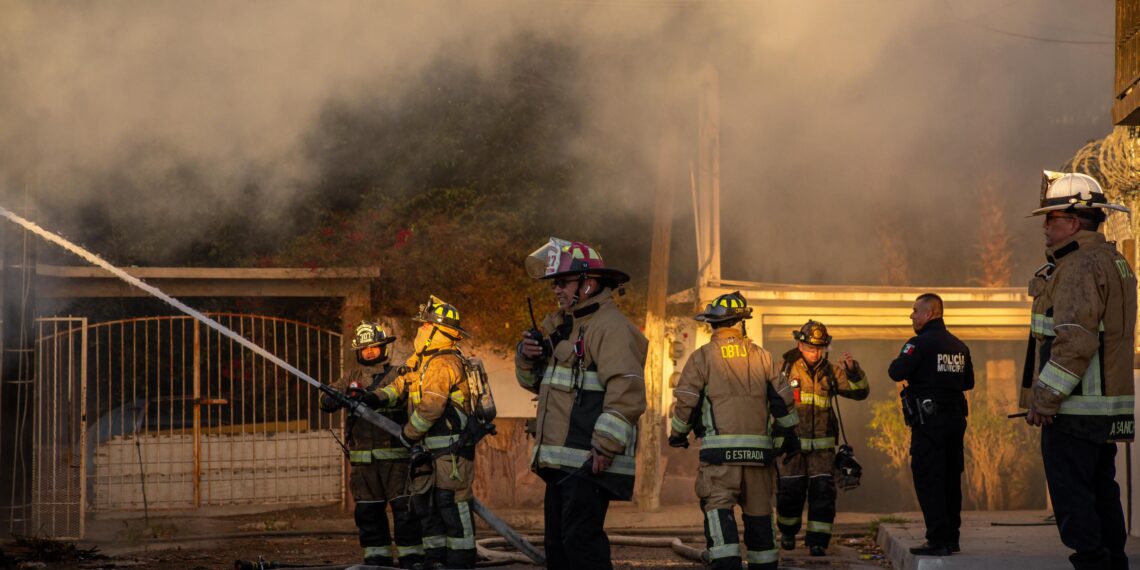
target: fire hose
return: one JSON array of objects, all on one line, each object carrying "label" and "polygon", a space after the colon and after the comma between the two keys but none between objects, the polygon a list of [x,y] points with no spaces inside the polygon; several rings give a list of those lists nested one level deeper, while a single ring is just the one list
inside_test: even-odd
[{"label": "fire hose", "polygon": [[[352,413],[399,439],[402,430],[402,426],[372,410],[363,404],[320,382],[237,333],[173,297],[116,267],[93,253],[0,206],[0,215],[21,226],[27,230],[109,272],[120,279],[158,298],[275,364],[291,374],[337,400]],[[516,548],[530,557],[530,561],[545,566],[545,559],[536,549],[477,500],[471,499],[472,511]]]}]

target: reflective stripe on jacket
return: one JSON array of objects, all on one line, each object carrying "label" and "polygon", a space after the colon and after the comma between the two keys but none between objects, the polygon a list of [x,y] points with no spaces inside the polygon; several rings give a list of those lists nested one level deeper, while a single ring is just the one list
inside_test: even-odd
[{"label": "reflective stripe on jacket", "polygon": [[[612,290],[607,289],[598,295],[580,302],[567,314],[559,312],[545,317],[543,324],[544,333],[557,341],[545,366],[516,354],[516,376],[521,386],[538,394],[535,445],[532,452],[532,468],[541,474],[543,468],[576,473],[583,468],[591,447],[611,458],[613,463],[605,472],[588,478],[608,491],[615,499],[628,500],[632,496],[638,421],[646,408],[644,370],[648,344],[644,336],[612,302]],[[537,367],[542,367],[540,379]]]},{"label": "reflective stripe on jacket", "polygon": [[857,361],[853,369],[855,377],[849,377],[845,367],[831,362],[825,358],[810,368],[797,347],[783,355],[782,369],[794,394],[798,398],[795,407],[800,420],[796,430],[803,450],[835,448],[839,433],[836,415],[831,409],[832,392],[830,386],[832,377],[835,381],[838,390],[834,395],[859,401],[869,396],[869,384]]},{"label": "reflective stripe on jacket", "polygon": [[769,429],[770,418],[775,425],[789,428],[795,426],[798,421],[790,387],[779,371],[770,353],[743,337],[739,328],[726,327],[713,330],[710,342],[694,351],[686,363],[674,392],[674,404],[671,416],[671,430],[673,434],[688,434],[692,429],[701,439],[700,461],[712,464],[738,464],[767,465],[774,459],[774,442]]},{"label": "reflective stripe on jacket", "polygon": [[1096,441],[1132,441],[1135,433],[1134,413],[1133,360],[1137,303],[1137,280],[1128,262],[1100,233],[1081,230],[1071,239],[1048,249],[1047,258],[1056,265],[1051,272],[1035,277],[1030,284],[1030,293],[1033,297],[1030,350],[1027,351],[1021,405],[1043,414],[1057,416],[1054,426],[1073,435]]}]

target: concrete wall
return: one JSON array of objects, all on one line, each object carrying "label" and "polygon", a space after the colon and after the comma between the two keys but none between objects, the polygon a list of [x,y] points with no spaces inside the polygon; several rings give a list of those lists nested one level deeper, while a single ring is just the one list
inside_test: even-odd
[{"label": "concrete wall", "polygon": [[[291,503],[332,503],[341,501],[343,454],[332,436],[327,432],[202,435],[201,474],[199,486],[202,505],[225,505]],[[145,476],[146,503],[150,509],[194,509],[194,457],[193,438],[189,435],[160,436],[144,435],[137,439],[116,437],[99,446],[95,454],[88,496],[92,510],[140,510],[144,508],[143,481],[140,477],[140,467]]]}]

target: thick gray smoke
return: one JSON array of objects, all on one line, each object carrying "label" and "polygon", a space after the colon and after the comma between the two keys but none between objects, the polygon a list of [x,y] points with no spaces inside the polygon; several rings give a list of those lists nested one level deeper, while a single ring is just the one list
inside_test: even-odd
[{"label": "thick gray smoke", "polygon": [[[759,2],[663,0],[512,2],[21,2],[0,0],[0,185],[5,205],[18,206],[26,191],[42,219],[73,233],[97,231],[126,240],[146,230],[162,236],[152,259],[162,260],[164,251],[216,238],[220,226],[244,230],[224,238],[236,242],[273,234],[293,200],[321,186],[311,134],[330,101],[369,101],[373,109],[401,105],[426,68],[446,61],[492,78],[511,55],[502,48],[521,35],[563,46],[575,56],[574,106],[582,121],[571,138],[550,151],[573,154],[583,168],[573,180],[607,215],[647,229],[658,143],[664,129],[676,124],[695,161],[696,82],[704,65],[715,65],[720,77],[724,278],[787,282],[879,283],[881,227],[899,226],[915,284],[967,284],[972,275],[977,185],[990,184],[1000,194],[1018,255],[1015,283],[1035,264],[1040,240],[1035,221],[1022,219],[1035,199],[1040,168],[1056,168],[1088,139],[1101,137],[1111,129],[1113,3],[1043,2]],[[690,282],[695,267],[688,194],[677,196],[673,290]],[[645,250],[621,252],[625,266],[645,265]],[[641,233],[628,240],[639,247],[649,239]]]}]

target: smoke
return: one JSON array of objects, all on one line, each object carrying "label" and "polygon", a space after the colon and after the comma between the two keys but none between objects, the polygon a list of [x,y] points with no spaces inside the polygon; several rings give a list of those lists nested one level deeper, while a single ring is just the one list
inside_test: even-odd
[{"label": "smoke", "polygon": [[[367,148],[370,139],[340,141],[329,127],[329,108],[368,109],[342,118],[347,125],[397,115],[416,102],[494,95],[505,69],[526,59],[525,46],[546,45],[563,57],[530,63],[534,83],[558,79],[550,112],[570,113],[574,127],[530,143],[530,153],[565,157],[579,168],[564,183],[614,230],[576,237],[600,239],[609,262],[635,271],[646,266],[658,145],[672,131],[680,136],[671,290],[687,286],[696,270],[686,162],[694,160],[698,77],[707,64],[716,67],[720,80],[723,277],[731,279],[827,283],[880,283],[879,227],[901,228],[914,284],[967,284],[976,265],[977,183],[997,185],[1015,249],[1014,281],[1035,266],[1041,241],[1035,221],[1021,218],[1034,204],[1040,169],[1057,167],[1088,139],[1104,136],[1111,127],[1113,5],[1046,2],[773,2],[654,0],[433,2],[4,2],[0,11],[0,197],[6,205],[29,198],[43,222],[123,251],[147,235],[153,244],[112,261],[226,263],[225,243],[273,247],[280,235],[299,230],[290,213],[298,202],[331,193],[329,148],[342,143]],[[396,167],[386,169],[385,187],[415,189],[422,181]],[[434,92],[424,77],[443,68],[468,81]],[[574,223],[551,211],[550,231],[573,232]],[[400,147],[398,130],[381,143],[388,149]]]}]

